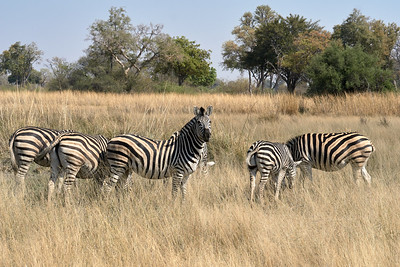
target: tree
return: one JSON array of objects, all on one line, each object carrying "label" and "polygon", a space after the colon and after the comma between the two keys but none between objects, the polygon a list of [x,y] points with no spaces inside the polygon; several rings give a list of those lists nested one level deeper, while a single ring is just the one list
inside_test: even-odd
[{"label": "tree", "polygon": [[157,71],[164,73],[171,73],[178,78],[178,82],[179,86],[183,85],[184,81],[188,79],[195,85],[206,85],[204,86],[212,85],[216,79],[216,72],[214,68],[210,67],[210,51],[206,50],[200,49],[200,45],[195,43],[194,41],[190,41],[183,36],[172,38],[179,52],[175,53],[179,56],[174,59],[164,62],[158,62]]},{"label": "tree", "polygon": [[367,91],[386,91],[395,89],[391,83],[392,71],[380,68],[379,63],[379,59],[376,55],[366,53],[360,45],[352,47],[344,47],[337,42],[332,42],[330,46],[323,52],[312,59],[307,71],[310,78],[310,91],[313,93],[326,93],[330,94],[347,93]]},{"label": "tree", "polygon": [[28,45],[21,45],[20,42],[16,42],[7,50],[3,52],[0,56],[0,72],[5,72],[8,76],[8,82],[15,84],[22,84],[24,87],[32,72],[33,68],[33,64],[41,59],[43,52],[38,49],[35,43],[32,43]]},{"label": "tree", "polygon": [[394,63],[395,80],[396,90],[397,88],[397,84],[399,84],[400,86],[400,37],[398,37],[398,38],[393,49],[391,53],[391,58],[393,59]]},{"label": "tree", "polygon": [[262,89],[265,78],[270,72],[268,66],[256,64],[250,60],[248,53],[253,52],[256,44],[256,39],[255,34],[257,29],[262,25],[267,24],[275,19],[278,15],[268,5],[262,5],[257,7],[254,13],[248,12],[245,13],[240,20],[240,25],[235,27],[232,33],[235,37],[235,40],[230,40],[224,43],[222,48],[223,64],[224,68],[228,70],[239,70],[240,72],[247,71],[249,83],[248,86],[248,90],[251,95],[252,92],[251,85],[253,77],[256,81],[256,87],[262,85]]},{"label": "tree", "polygon": [[72,71],[71,64],[68,63],[65,59],[57,57],[53,57],[52,59],[47,61],[52,72],[52,78],[49,83],[49,86],[50,90],[60,90],[67,89],[69,86],[69,77]]},{"label": "tree", "polygon": [[[298,82],[304,78],[304,66],[300,65],[305,63],[297,57],[303,55],[311,56],[319,51],[318,47],[323,46],[328,37],[327,33],[322,32],[322,29],[317,22],[308,21],[303,17],[292,14],[285,18],[280,16],[274,20],[266,24],[261,25],[256,32],[256,45],[253,52],[248,53],[248,60],[260,66],[267,66],[272,72],[276,74],[286,82],[288,91],[293,94]],[[306,47],[302,45],[302,41],[313,39],[319,42],[315,50],[309,51],[305,50]]]},{"label": "tree", "polygon": [[341,25],[334,26],[334,31],[332,35],[332,39],[341,40],[344,47],[352,47],[359,45],[362,47],[363,51],[369,54],[375,54],[379,59],[382,66],[386,68],[391,66],[390,58],[391,52],[396,42],[400,32],[400,28],[394,23],[390,23],[386,25],[381,20],[373,20],[363,15],[359,10],[355,9]]},{"label": "tree", "polygon": [[126,11],[122,8],[118,8],[112,7],[109,11],[110,15],[108,20],[101,20],[97,21],[90,26],[90,35],[89,39],[93,42],[89,49],[99,52],[108,59],[108,71],[112,70],[115,62],[117,63],[123,71],[126,77],[131,73],[137,75],[155,59],[160,54],[159,47],[166,35],[161,34],[162,25],[155,25],[151,24],[148,26],[144,25],[132,26],[130,18],[126,15]]}]

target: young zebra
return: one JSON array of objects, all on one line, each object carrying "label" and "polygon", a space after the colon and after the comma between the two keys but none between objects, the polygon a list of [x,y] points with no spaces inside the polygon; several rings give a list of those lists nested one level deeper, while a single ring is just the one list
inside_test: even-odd
[{"label": "young zebra", "polygon": [[105,181],[103,188],[104,192],[109,193],[120,177],[125,176],[134,172],[145,178],[152,179],[162,179],[172,177],[172,195],[174,199],[180,186],[183,199],[186,193],[186,184],[189,177],[197,168],[206,143],[211,138],[211,122],[209,117],[212,112],[212,107],[208,106],[207,111],[203,108],[194,108],[195,117],[188,122],[180,131],[175,132],[168,140],[158,141],[132,134],[126,134],[115,137],[111,139],[107,147],[107,158],[110,166],[111,175],[109,179]]},{"label": "young zebra", "polygon": [[16,178],[23,195],[25,192],[25,176],[30,166],[33,161],[42,166],[46,167],[50,167],[50,158],[48,154],[44,155],[41,159],[37,159],[37,155],[54,140],[57,135],[63,132],[73,132],[69,130],[62,130],[62,131],[51,129],[36,127],[32,126],[28,126],[16,130],[11,136],[9,140],[9,149],[11,156],[11,162],[13,170],[16,174]]},{"label": "young zebra", "polygon": [[290,149],[292,156],[295,161],[301,160],[300,168],[309,178],[312,182],[312,168],[330,172],[339,170],[346,166],[349,162],[352,166],[354,179],[358,185],[360,182],[360,175],[370,186],[371,182],[371,178],[366,169],[366,165],[370,155],[375,149],[371,142],[367,137],[355,132],[343,132],[341,133],[309,133],[292,138],[286,144]]},{"label": "young zebra", "polygon": [[[67,205],[70,201],[70,191],[76,177],[81,178],[95,178],[100,179],[97,174],[101,171],[98,167],[105,167],[106,150],[108,139],[101,135],[93,136],[80,133],[62,133],[56,137],[54,141],[39,154],[38,157],[40,159],[49,153],[51,161],[51,175],[48,186],[48,201],[50,202],[53,195],[55,182],[65,174],[64,188],[66,195],[65,194]],[[61,188],[62,182],[59,188]]]},{"label": "young zebra", "polygon": [[279,199],[279,193],[283,179],[287,176],[290,189],[292,188],[296,174],[296,166],[301,162],[294,162],[288,148],[285,144],[275,143],[260,140],[252,144],[247,152],[247,156],[246,161],[250,175],[250,201],[254,200],[255,183],[257,172],[259,171],[261,175],[259,186],[259,198],[261,202],[263,199],[263,192],[270,174],[272,175],[275,183],[275,199]]}]

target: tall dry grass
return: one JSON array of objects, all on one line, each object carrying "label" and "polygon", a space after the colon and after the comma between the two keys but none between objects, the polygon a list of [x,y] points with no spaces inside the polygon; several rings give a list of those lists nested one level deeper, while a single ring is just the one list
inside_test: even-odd
[{"label": "tall dry grass", "polygon": [[[400,144],[398,134],[400,129],[399,98],[396,94],[380,95],[350,95],[339,98],[329,97],[308,98],[284,95],[268,96],[196,95],[122,95],[66,92],[58,93],[0,92],[0,263],[5,266],[39,265],[52,266],[74,265],[165,266],[322,266],[398,266],[400,262],[400,215],[399,172]],[[203,178],[195,174],[190,180],[187,201],[182,204],[171,199],[171,184],[166,188],[161,181],[150,181],[137,177],[130,192],[118,192],[108,201],[104,201],[93,192],[91,181],[77,181],[75,205],[71,208],[64,207],[62,195],[51,205],[46,204],[46,187],[50,170],[34,165],[28,174],[26,198],[22,199],[14,194],[15,184],[9,165],[8,138],[20,126],[31,125],[62,129],[67,128],[89,133],[100,133],[110,137],[120,133],[132,132],[158,139],[166,138],[192,118],[193,105],[214,106],[212,139],[209,145],[210,157],[217,163],[210,171],[209,177]],[[357,187],[352,180],[351,167],[333,173],[315,172],[314,182],[297,183],[294,190],[285,189],[279,202],[274,202],[271,190],[267,191],[265,203],[250,205],[248,198],[249,176],[244,164],[245,153],[252,142],[259,139],[283,141],[295,135],[312,131],[330,132],[343,131],[358,131],[370,137],[376,148],[367,167],[373,179],[372,187]]]}]

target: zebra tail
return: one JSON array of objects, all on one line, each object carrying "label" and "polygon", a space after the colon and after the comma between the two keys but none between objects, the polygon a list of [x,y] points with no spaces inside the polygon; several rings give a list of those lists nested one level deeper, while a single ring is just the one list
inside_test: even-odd
[{"label": "zebra tail", "polygon": [[9,143],[9,147],[11,162],[12,167],[15,172],[18,170],[18,165],[15,157],[14,148],[14,144],[16,133],[14,133],[10,138]]},{"label": "zebra tail", "polygon": [[246,163],[249,169],[253,169],[256,168],[255,154],[259,151],[257,150],[249,150],[247,153]]},{"label": "zebra tail", "polygon": [[68,132],[64,132],[66,133],[62,133],[57,136],[52,143],[48,144],[50,145],[46,147],[35,157],[35,160],[39,161],[43,159],[56,145],[60,142],[62,137],[68,134]]}]

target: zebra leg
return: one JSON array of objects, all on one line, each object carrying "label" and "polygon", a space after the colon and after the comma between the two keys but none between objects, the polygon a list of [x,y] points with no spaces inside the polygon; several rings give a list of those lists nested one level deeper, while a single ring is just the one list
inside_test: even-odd
[{"label": "zebra leg", "polygon": [[369,187],[371,183],[371,177],[367,171],[364,164],[361,166],[355,163],[352,164],[353,176],[357,186],[360,186],[361,181],[361,177],[363,178],[366,183],[367,183]]},{"label": "zebra leg", "polygon": [[16,173],[16,178],[18,194],[19,192],[23,197],[25,194],[25,178],[31,163],[31,160],[30,162],[26,162],[24,161],[25,164],[21,164],[18,168],[17,172]]},{"label": "zebra leg", "polygon": [[112,188],[114,188],[120,177],[120,175],[116,174],[111,174],[111,175],[108,180],[110,181],[107,181],[107,179],[104,180],[103,185],[101,191],[107,195],[111,192]]},{"label": "zebra leg", "polygon": [[66,177],[64,183],[65,201],[66,205],[71,205],[71,200],[72,202],[71,195],[71,189],[75,182],[75,179],[78,172],[79,172],[80,166],[69,166],[66,170]]},{"label": "zebra leg", "polygon": [[372,180],[370,175],[369,174],[366,169],[366,165],[368,160],[368,158],[367,158],[364,163],[361,169],[361,174],[364,180],[368,185],[369,187],[371,184],[371,180]]},{"label": "zebra leg", "polygon": [[132,177],[133,173],[131,172],[130,172],[123,186],[124,191],[125,190],[129,190],[131,189],[133,185],[133,181]]},{"label": "zebra leg", "polygon": [[55,184],[57,181],[57,179],[60,174],[60,162],[56,153],[54,149],[51,154],[51,160],[52,158],[51,165],[51,175],[48,184],[48,203],[51,203],[54,193]]},{"label": "zebra leg", "polygon": [[191,175],[186,175],[188,176],[184,176],[182,180],[180,185],[182,197],[182,200],[186,200],[185,199],[187,188],[187,182],[190,176]]},{"label": "zebra leg", "polygon": [[65,177],[65,173],[63,168],[59,168],[59,171],[57,181],[57,194],[61,194],[62,192],[62,188],[64,183]]},{"label": "zebra leg", "polygon": [[302,178],[303,188],[304,186],[305,180],[305,176],[306,176],[310,179],[311,183],[313,181],[312,172],[312,168],[310,164],[300,164],[299,166],[302,172]]},{"label": "zebra leg", "polygon": [[254,169],[250,170],[249,169],[250,177],[250,200],[252,203],[254,199],[254,195],[256,180],[257,168]]},{"label": "zebra leg", "polygon": [[275,182],[275,200],[277,200],[279,199],[279,195],[282,182],[285,177],[286,173],[286,170],[282,169],[278,172],[277,178]]},{"label": "zebra leg", "polygon": [[364,165],[361,170],[362,177],[363,177],[366,182],[367,182],[368,186],[371,186],[371,179],[372,181],[371,177],[367,171],[365,167],[365,165]]},{"label": "zebra leg", "polygon": [[261,203],[263,200],[264,195],[264,191],[270,172],[270,170],[263,170],[261,173],[261,177],[259,185],[259,197]]},{"label": "zebra leg", "polygon": [[179,174],[177,174],[173,176],[172,181],[172,198],[175,199],[176,199],[177,191],[178,191],[178,187],[181,186],[181,182],[182,182],[183,175]]}]

